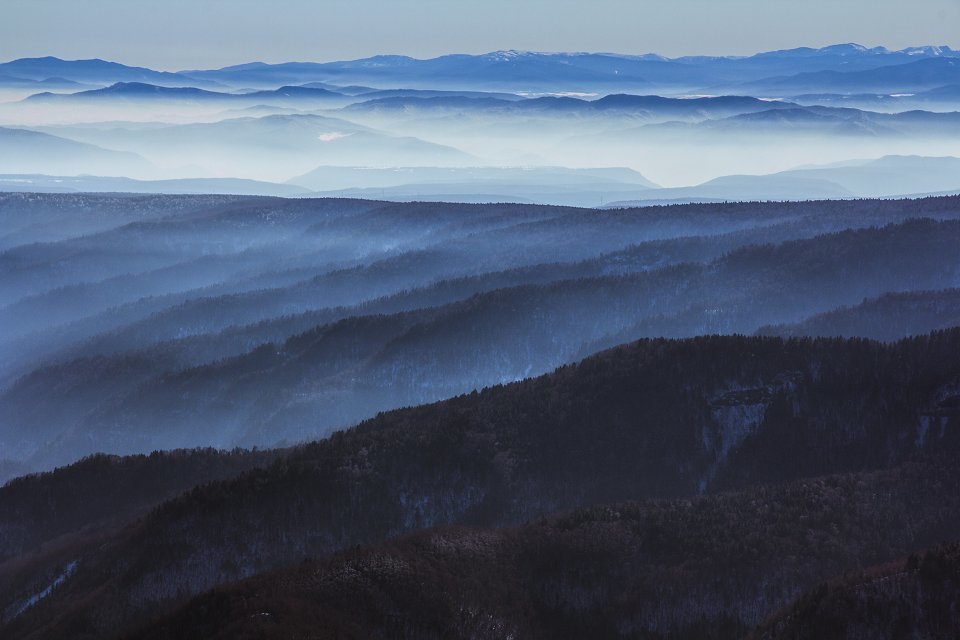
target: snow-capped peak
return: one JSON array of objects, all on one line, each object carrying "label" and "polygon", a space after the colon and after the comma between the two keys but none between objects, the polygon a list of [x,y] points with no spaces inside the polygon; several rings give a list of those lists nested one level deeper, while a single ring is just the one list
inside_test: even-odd
[{"label": "snow-capped peak", "polygon": [[953,51],[949,46],[919,46],[917,47],[911,47],[901,50],[900,53],[913,56],[919,56],[938,57],[955,55],[957,52]]},{"label": "snow-capped peak", "polygon": [[486,54],[484,57],[490,60],[499,61],[511,61],[520,58],[535,55],[533,52],[520,50],[500,50],[502,51],[497,51]]}]

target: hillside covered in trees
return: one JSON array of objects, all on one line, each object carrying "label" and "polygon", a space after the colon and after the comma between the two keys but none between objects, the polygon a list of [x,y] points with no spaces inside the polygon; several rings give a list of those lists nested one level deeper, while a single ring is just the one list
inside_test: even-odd
[{"label": "hillside covered in trees", "polygon": [[[960,132],[960,48],[955,50],[960,0],[912,3],[657,2],[593,1],[164,3],[48,0],[0,4],[0,49],[19,58],[0,61],[0,640],[960,640]],[[864,41],[823,45],[837,33]]]},{"label": "hillside covered in trees", "polygon": [[[596,210],[509,204],[481,205],[209,196],[7,194],[0,197],[0,218],[6,226],[0,249],[0,459],[0,471],[12,475],[64,465],[92,453],[133,454],[176,448],[286,447],[327,435],[385,410],[435,401],[489,386],[536,376],[618,344],[642,338],[764,332],[875,337],[891,340],[950,326],[958,319],[950,291],[960,285],[960,200],[955,198],[885,201],[719,204]],[[830,320],[830,313],[853,314],[855,321]],[[887,306],[859,309],[866,298]]]},{"label": "hillside covered in trees", "polygon": [[[486,625],[485,620],[552,636],[538,610],[564,611],[585,630],[609,635],[663,637],[712,629],[721,637],[738,637],[798,595],[835,575],[890,561],[955,536],[960,519],[957,467],[960,330],[951,330],[887,345],[865,340],[707,337],[684,340],[645,340],[605,352],[541,378],[500,386],[431,405],[389,412],[330,438],[283,453],[277,460],[234,478],[194,488],[123,527],[92,536],[63,536],[2,566],[5,637],[101,637],[146,624],[153,615],[217,585],[314,558],[346,553],[238,587],[266,596],[237,596],[240,602],[288,617],[293,627],[278,627],[282,635],[312,620],[333,629],[364,605],[338,601],[317,609],[303,603],[345,589],[376,613],[355,634],[376,636],[383,625],[441,636],[449,623]],[[211,602],[143,632],[159,634],[249,624],[228,588]],[[432,584],[447,596],[418,600],[410,584]],[[318,566],[333,576],[292,597]],[[30,485],[12,483],[0,495],[1,507]],[[387,540],[429,527],[442,528],[383,546]],[[67,576],[37,603],[21,607],[62,576]],[[50,486],[69,468],[35,479]],[[502,578],[491,588],[484,576],[489,569]],[[432,540],[450,538],[440,551],[431,551]],[[663,609],[649,611],[653,592]],[[624,575],[612,567],[636,567]]]},{"label": "hillside covered in trees", "polygon": [[[173,614],[127,637],[156,639],[261,637],[574,638],[742,638],[773,608],[793,597],[799,587],[955,533],[956,518],[943,515],[957,510],[957,471],[951,466],[908,466],[887,472],[828,477],[713,497],[596,507],[510,529],[439,528],[380,545],[341,553],[322,561],[309,560],[289,569],[213,590]],[[816,589],[802,597],[773,634],[758,637],[797,638],[950,637],[959,624],[954,604],[960,587],[955,548],[912,557],[904,574],[889,572]]]},{"label": "hillside covered in trees", "polygon": [[936,639],[953,637],[960,628],[960,616],[956,604],[960,595],[960,545],[954,542],[911,554],[908,558],[888,563],[822,583],[766,622],[752,637],[764,640],[800,638],[842,637],[857,640],[879,637]]}]

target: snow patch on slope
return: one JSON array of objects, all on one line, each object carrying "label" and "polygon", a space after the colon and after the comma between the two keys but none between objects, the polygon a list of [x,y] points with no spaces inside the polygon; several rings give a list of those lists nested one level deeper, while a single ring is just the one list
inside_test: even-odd
[{"label": "snow patch on slope", "polygon": [[61,585],[76,571],[77,561],[71,561],[64,569],[47,587],[23,601],[14,611],[12,617],[17,617],[30,608],[34,606],[52,593],[52,591]]}]

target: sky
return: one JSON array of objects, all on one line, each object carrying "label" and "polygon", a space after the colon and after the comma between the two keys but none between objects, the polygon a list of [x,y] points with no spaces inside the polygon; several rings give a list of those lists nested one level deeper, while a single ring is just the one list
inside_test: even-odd
[{"label": "sky", "polygon": [[345,60],[386,53],[428,57],[450,53],[480,53],[503,49],[547,51],[600,51],[637,54],[653,52],[673,57],[683,55],[744,55],[772,49],[852,42],[896,48],[926,44],[949,45],[960,49],[960,0],[311,0],[0,0],[0,60],[49,55],[70,59],[98,58],[168,70],[211,68],[256,60],[268,62]]}]

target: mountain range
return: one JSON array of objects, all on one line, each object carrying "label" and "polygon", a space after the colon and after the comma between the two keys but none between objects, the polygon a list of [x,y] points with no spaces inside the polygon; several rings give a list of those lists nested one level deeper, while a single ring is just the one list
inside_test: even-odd
[{"label": "mountain range", "polygon": [[[918,47],[896,51],[849,44],[813,49],[800,48],[741,57],[687,57],[671,59],[649,54],[495,52],[482,55],[451,55],[425,60],[392,55],[337,62],[252,63],[211,70],[158,71],[97,60],[22,59],[0,64],[0,77],[9,80],[0,116],[6,127],[42,133],[96,148],[74,146],[60,159],[51,139],[28,154],[8,153],[1,168],[10,186],[34,176],[99,178],[89,187],[102,190],[114,177],[156,181],[192,179],[253,181],[209,183],[218,192],[233,184],[240,193],[292,194],[276,184],[295,182],[312,171],[314,185],[298,185],[325,195],[412,200],[504,201],[599,207],[611,202],[698,201],[887,196],[950,192],[958,187],[948,179],[928,179],[921,167],[904,164],[904,174],[886,185],[848,184],[834,175],[784,175],[799,166],[898,156],[960,157],[958,53],[948,47]],[[535,182],[530,175],[496,181],[478,178],[493,169],[528,167],[589,170],[623,166],[674,192],[650,193],[633,181],[557,187],[556,181]],[[340,168],[406,171],[412,179],[400,184],[366,184],[360,171],[345,183]],[[444,179],[442,186],[418,169],[464,169],[459,185]],[[129,170],[105,157],[115,152],[127,152]],[[128,183],[127,187],[148,192],[175,186]]]},{"label": "mountain range", "polygon": [[[4,634],[8,637],[80,638],[119,634],[150,638],[312,634],[372,637],[401,629],[407,635],[497,636],[504,632],[535,636],[633,636],[638,628],[651,637],[742,637],[760,624],[759,633],[786,633],[785,624],[816,624],[822,618],[805,613],[811,601],[842,597],[842,586],[826,592],[818,585],[858,569],[906,558],[905,591],[916,575],[926,582],[931,603],[952,601],[957,583],[930,580],[949,567],[931,547],[955,534],[957,523],[956,416],[957,332],[953,330],[882,345],[871,341],[709,337],[681,341],[647,340],[617,348],[548,375],[431,405],[388,413],[329,439],[260,461],[246,453],[156,454],[147,459],[92,459],[46,474],[9,483],[0,490],[1,514],[23,513],[5,524],[4,552],[17,554],[18,563],[3,565]],[[100,509],[60,512],[65,490],[85,493],[106,482],[130,517],[113,520]],[[172,470],[213,478],[233,467],[236,478],[202,485],[167,502],[161,497],[185,479]],[[949,609],[907,611],[906,624],[950,624]],[[857,615],[878,625],[888,614],[861,608]],[[261,575],[236,584],[216,585],[256,573]],[[137,517],[150,502],[160,505]]]},{"label": "mountain range", "polygon": [[[437,400],[476,388],[536,375],[612,345],[646,336],[686,337],[708,333],[753,333],[769,325],[789,324],[886,294],[960,287],[956,264],[943,258],[960,239],[955,197],[910,200],[704,205],[602,210],[508,204],[480,205],[215,196],[11,194],[4,198],[8,231],[0,240],[0,291],[7,302],[0,310],[2,446],[11,461],[45,469],[94,452],[128,453],[203,445],[226,447],[282,445],[322,436],[386,409]],[[913,331],[932,330],[955,318],[949,306],[909,325]]]},{"label": "mountain range", "polygon": [[960,466],[960,52],[935,45],[894,50],[845,44],[732,57],[502,51],[421,59],[390,55],[336,62],[247,63],[218,69],[156,70],[100,60],[20,59],[0,64],[0,635],[4,640],[242,638],[630,638],[640,640],[820,640],[824,638],[946,640],[960,628]]},{"label": "mountain range", "polygon": [[0,143],[5,151],[0,158],[0,172],[11,173],[39,173],[46,172],[70,175],[80,171],[104,175],[145,175],[152,171],[152,165],[142,157],[132,152],[109,150],[96,145],[79,142],[48,134],[29,130],[0,127]]},{"label": "mountain range", "polygon": [[287,85],[322,82],[338,85],[371,85],[385,88],[468,89],[464,84],[485,89],[522,87],[526,90],[555,90],[558,85],[566,85],[566,90],[620,86],[676,88],[724,84],[728,87],[772,78],[772,87],[781,82],[785,74],[828,73],[868,73],[875,83],[887,74],[876,70],[891,68],[889,81],[919,73],[953,73],[949,63],[960,55],[948,47],[918,47],[897,51],[846,44],[815,49],[803,48],[768,52],[746,57],[719,57],[699,56],[670,59],[653,54],[633,55],[594,53],[543,53],[519,51],[501,51],[480,55],[450,55],[423,60],[400,56],[381,55],[359,60],[320,63],[292,62],[279,64],[249,63],[217,69],[164,72],[99,60],[67,61],[52,57],[19,59],[0,64],[0,75],[13,81],[62,79],[75,82],[108,85],[120,82],[143,82],[170,87],[183,86],[276,88]]},{"label": "mountain range", "polygon": [[723,83],[727,86],[779,76],[786,72],[803,73],[826,71],[858,72],[913,63],[922,58],[943,59],[955,58],[959,55],[948,47],[932,47],[895,51],[878,48],[868,49],[851,43],[814,50],[805,48],[773,52],[747,57],[692,57],[669,59],[655,55],[632,55],[577,53],[542,53],[518,51],[500,51],[477,56],[449,55],[427,60],[419,60],[403,56],[377,56],[361,60],[325,63],[245,64],[217,70],[180,72],[193,78],[240,86],[317,81],[357,84],[377,84],[400,81],[411,87],[467,88],[464,83],[485,89],[522,87],[526,90],[556,90],[557,85],[565,85],[566,90],[609,89],[614,86],[651,87],[682,89]]}]

